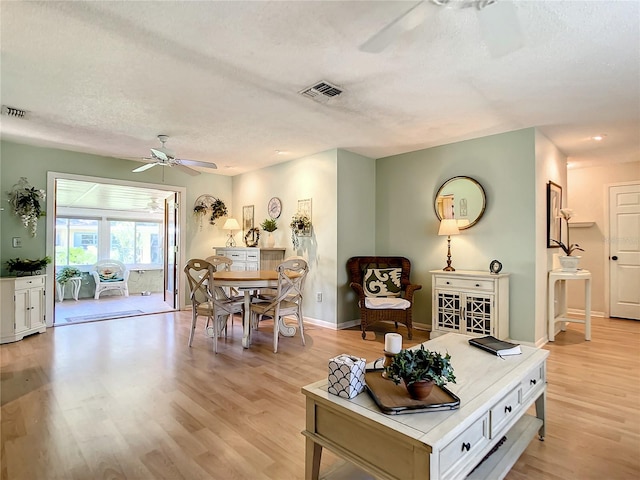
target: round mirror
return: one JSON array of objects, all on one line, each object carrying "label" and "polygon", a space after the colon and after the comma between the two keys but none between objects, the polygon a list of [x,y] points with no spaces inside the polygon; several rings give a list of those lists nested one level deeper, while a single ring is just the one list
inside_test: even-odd
[{"label": "round mirror", "polygon": [[446,218],[455,218],[458,222],[458,228],[462,230],[475,225],[482,216],[485,210],[486,204],[486,196],[483,188],[477,181],[472,178],[464,176],[458,176],[447,180],[439,189],[435,197],[435,201],[434,206],[436,214],[439,220]]}]

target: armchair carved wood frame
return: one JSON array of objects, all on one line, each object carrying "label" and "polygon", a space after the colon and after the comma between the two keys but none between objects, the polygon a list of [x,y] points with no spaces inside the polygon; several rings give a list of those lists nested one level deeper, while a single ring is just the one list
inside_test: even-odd
[{"label": "armchair carved wood frame", "polygon": [[[412,340],[412,318],[413,296],[415,291],[421,289],[422,285],[410,283],[411,262],[406,258],[390,256],[359,256],[350,258],[347,262],[347,266],[351,279],[350,287],[357,293],[361,319],[362,338],[365,339],[367,328],[372,324],[383,321],[393,321],[397,330],[398,323],[404,324],[408,331],[408,338]],[[409,305],[407,309],[377,308],[367,308],[365,290],[363,286],[364,277],[368,269],[384,269],[386,268],[401,268],[401,287],[400,298],[408,301]]]}]

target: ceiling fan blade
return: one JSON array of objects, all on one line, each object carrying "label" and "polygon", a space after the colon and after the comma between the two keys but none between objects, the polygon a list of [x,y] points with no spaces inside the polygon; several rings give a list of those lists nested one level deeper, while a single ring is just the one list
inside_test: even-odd
[{"label": "ceiling fan blade", "polygon": [[159,164],[156,162],[152,163],[149,163],[136,168],[137,169],[132,170],[133,173],[137,173],[145,171]]},{"label": "ceiling fan blade", "polygon": [[150,149],[152,156],[153,156],[159,160],[164,161],[169,161],[169,157],[166,153],[162,151],[157,149],[152,148]]},{"label": "ceiling fan blade", "polygon": [[524,46],[523,34],[522,33],[514,4],[510,1],[506,0],[501,0],[484,8],[477,10],[478,18],[483,39],[489,50],[492,57],[497,58],[504,56],[517,50]]},{"label": "ceiling fan blade", "polygon": [[362,51],[370,53],[380,53],[394,41],[403,34],[408,31],[412,30],[424,22],[430,5],[424,0],[422,0],[379,31],[362,44],[359,48]]},{"label": "ceiling fan blade", "polygon": [[175,159],[175,161],[184,165],[201,167],[204,168],[217,169],[217,165],[214,163],[198,161],[194,160],[184,159]]},{"label": "ceiling fan blade", "polygon": [[171,164],[172,167],[176,167],[183,172],[193,176],[196,176],[201,174],[202,173],[198,171],[186,166],[182,164],[177,161],[176,161],[172,163]]}]

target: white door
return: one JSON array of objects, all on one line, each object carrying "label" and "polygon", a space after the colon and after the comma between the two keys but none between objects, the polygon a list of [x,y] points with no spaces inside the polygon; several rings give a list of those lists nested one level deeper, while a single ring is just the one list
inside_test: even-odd
[{"label": "white door", "polygon": [[164,292],[164,301],[174,309],[178,308],[178,303],[177,299],[178,291],[178,269],[179,227],[178,204],[178,193],[176,192],[165,200],[165,261],[164,270],[165,274],[164,283],[165,287]]},{"label": "white door", "polygon": [[609,257],[610,299],[610,316],[631,319],[640,320],[640,184],[613,186],[609,188],[609,228],[610,250]]}]

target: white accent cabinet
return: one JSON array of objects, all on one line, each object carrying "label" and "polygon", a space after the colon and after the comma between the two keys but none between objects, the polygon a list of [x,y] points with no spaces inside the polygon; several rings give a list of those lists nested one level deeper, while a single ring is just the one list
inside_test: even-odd
[{"label": "white accent cabinet", "polygon": [[231,267],[231,271],[246,271],[269,270],[274,270],[284,259],[285,248],[268,248],[246,247],[214,247],[216,255],[224,256],[234,261]]},{"label": "white accent cabinet", "polygon": [[480,336],[491,335],[500,339],[509,339],[509,274],[493,274],[481,271],[454,271],[432,270],[432,324],[431,339],[449,332]]},{"label": "white accent cabinet", "polygon": [[22,340],[25,336],[35,333],[42,333],[46,332],[45,315],[45,275],[35,275],[23,277],[8,277],[0,279],[1,312],[0,327],[0,344]]}]

